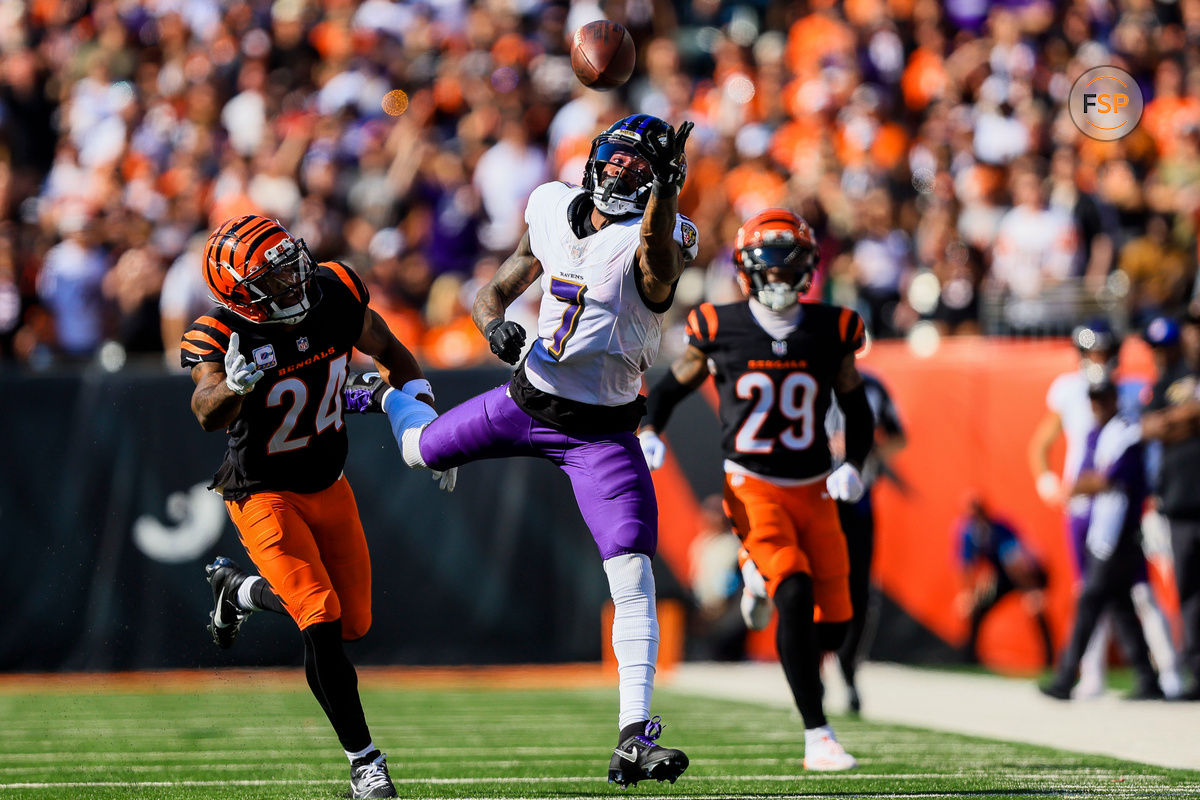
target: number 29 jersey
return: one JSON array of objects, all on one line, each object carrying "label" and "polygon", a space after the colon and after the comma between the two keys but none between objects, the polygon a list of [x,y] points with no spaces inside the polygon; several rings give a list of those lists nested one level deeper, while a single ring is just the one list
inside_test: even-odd
[{"label": "number 29 jersey", "polygon": [[831,402],[834,383],[844,357],[863,347],[865,329],[860,315],[849,309],[818,303],[802,303],[798,327],[781,340],[776,340],[756,322],[746,301],[718,306],[706,303],[691,312],[687,321],[688,343],[708,356],[718,393],[723,447],[727,460],[757,475],[786,480],[810,480],[830,471],[831,459],[824,423]]},{"label": "number 29 jersey", "polygon": [[317,492],[329,487],[341,476],[348,450],[342,394],[351,353],[361,335],[369,302],[368,289],[350,268],[336,261],[319,264],[307,292],[317,301],[301,322],[292,326],[251,323],[220,305],[196,320],[184,334],[181,344],[181,365],[190,368],[204,361],[223,364],[231,333],[239,333],[241,354],[265,373],[253,390],[244,396],[240,412],[228,428],[227,451],[210,488],[218,488],[226,500],[237,500],[259,491]]}]

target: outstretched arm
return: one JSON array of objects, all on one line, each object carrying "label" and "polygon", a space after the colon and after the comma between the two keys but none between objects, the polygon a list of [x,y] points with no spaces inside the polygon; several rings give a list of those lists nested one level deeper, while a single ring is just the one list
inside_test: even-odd
[{"label": "outstretched arm", "polygon": [[642,292],[647,300],[658,304],[670,299],[672,287],[681,274],[685,264],[683,253],[673,239],[678,211],[678,192],[685,163],[685,145],[694,124],[690,122],[683,122],[677,131],[668,127],[664,138],[648,137],[639,146],[654,174],[651,193],[642,221],[641,230],[641,242],[637,255]]},{"label": "outstretched arm", "polygon": [[379,314],[369,307],[364,318],[363,328],[355,345],[357,349],[373,358],[383,380],[392,386],[403,389],[414,381],[422,382],[409,387],[410,393],[433,406],[432,390],[414,356],[394,334]]},{"label": "outstretched arm", "polygon": [[542,271],[541,264],[531,250],[529,232],[526,231],[515,250],[500,267],[489,283],[480,289],[473,304],[472,317],[477,329],[486,336],[488,325],[495,321],[504,319],[505,309],[539,277]]},{"label": "outstretched arm", "polygon": [[472,319],[478,330],[485,336],[493,353],[509,364],[515,364],[525,343],[526,333],[518,323],[504,320],[504,310],[540,276],[542,269],[540,262],[532,251],[527,229],[515,251],[502,265],[489,283],[479,290],[473,306]]},{"label": "outstretched arm", "polygon": [[673,236],[678,212],[677,191],[674,185],[664,186],[655,181],[641,225],[641,243],[637,256],[643,293],[648,300],[657,303],[665,302],[670,296],[672,286],[678,279],[684,267],[683,253]]},{"label": "outstretched arm", "polygon": [[700,349],[690,345],[683,355],[672,364],[668,373],[652,388],[647,400],[646,421],[642,428],[643,432],[655,432],[663,430],[676,404],[701,385],[708,375],[707,357]]}]

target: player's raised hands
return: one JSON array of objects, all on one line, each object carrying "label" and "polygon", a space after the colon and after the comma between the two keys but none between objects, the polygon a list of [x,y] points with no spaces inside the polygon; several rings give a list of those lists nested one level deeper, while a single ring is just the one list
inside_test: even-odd
[{"label": "player's raised hands", "polygon": [[496,319],[487,325],[485,332],[491,351],[506,363],[516,364],[526,340],[526,333],[522,326],[515,322],[506,320]]},{"label": "player's raised hands", "polygon": [[264,374],[262,370],[253,365],[248,364],[246,359],[239,350],[240,336],[237,332],[231,332],[225,357],[226,385],[235,393],[241,396],[251,391]]},{"label": "player's raised hands", "polygon": [[644,137],[638,146],[638,150],[648,162],[656,180],[662,184],[677,185],[685,167],[684,153],[686,142],[694,126],[693,122],[685,121],[675,130],[668,125],[661,136],[650,136]]}]

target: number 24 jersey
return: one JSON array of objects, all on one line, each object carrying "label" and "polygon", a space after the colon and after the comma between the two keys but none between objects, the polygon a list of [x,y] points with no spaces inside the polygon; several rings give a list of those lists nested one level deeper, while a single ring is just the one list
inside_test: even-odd
[{"label": "number 24 jersey", "polygon": [[834,382],[844,358],[860,349],[865,341],[862,317],[852,310],[820,303],[802,303],[798,327],[782,340],[775,340],[754,319],[747,301],[718,306],[706,303],[691,312],[687,322],[688,343],[708,356],[718,392],[723,447],[727,459],[752,472],[769,477],[798,480],[815,478],[831,470],[831,460],[824,422],[831,403]]},{"label": "number 24 jersey", "polygon": [[185,333],[181,344],[181,365],[190,368],[204,361],[223,363],[232,331],[239,332],[241,353],[266,373],[243,400],[241,410],[228,429],[228,445],[224,460],[212,481],[227,500],[236,500],[259,491],[317,492],[333,484],[341,474],[348,451],[342,395],[351,353],[362,332],[369,301],[368,289],[351,269],[338,262],[320,263],[307,292],[318,301],[299,324],[287,326],[251,323],[220,305],[196,320]]}]

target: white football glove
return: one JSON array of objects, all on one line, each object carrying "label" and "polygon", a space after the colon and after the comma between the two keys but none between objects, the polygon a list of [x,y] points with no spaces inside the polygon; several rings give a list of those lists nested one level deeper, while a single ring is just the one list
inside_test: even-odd
[{"label": "white football glove", "polygon": [[827,477],[826,485],[829,495],[835,500],[845,502],[856,502],[862,498],[865,488],[858,470],[852,464],[844,463],[835,470]]},{"label": "white football glove", "polygon": [[637,435],[645,458],[651,471],[661,468],[665,460],[666,445],[658,435],[652,430],[646,430]]},{"label": "white football glove", "polygon": [[744,621],[748,630],[762,630],[769,624],[773,610],[773,604],[769,597],[764,579],[753,561],[748,557],[740,569],[744,584],[740,605],[740,610]]},{"label": "white football glove", "polygon": [[240,336],[236,331],[230,334],[224,362],[227,386],[235,393],[241,396],[251,391],[264,374],[263,370],[249,364],[239,350]]},{"label": "white football glove", "polygon": [[432,470],[432,475],[433,479],[438,481],[438,486],[440,490],[447,492],[453,492],[456,486],[457,480],[457,467],[453,467],[447,470],[443,471]]},{"label": "white football glove", "polygon": [[1048,504],[1055,504],[1059,502],[1061,498],[1061,483],[1058,477],[1054,472],[1048,471],[1044,471],[1038,477],[1035,484],[1037,493],[1042,500]]}]

